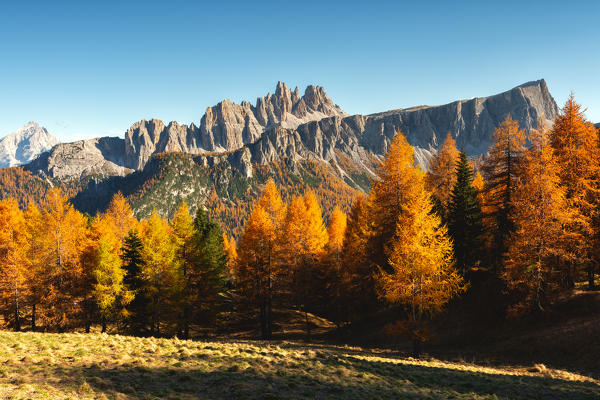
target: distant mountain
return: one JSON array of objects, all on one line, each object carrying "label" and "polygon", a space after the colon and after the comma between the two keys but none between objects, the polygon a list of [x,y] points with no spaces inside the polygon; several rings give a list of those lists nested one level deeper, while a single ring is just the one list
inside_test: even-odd
[{"label": "distant mountain", "polygon": [[49,150],[55,145],[59,143],[59,140],[53,136],[43,127],[34,122],[30,122],[22,128],[8,135],[0,140],[0,168],[10,167],[25,164],[30,162],[41,154]]},{"label": "distant mountain", "polygon": [[596,128],[600,129],[600,123],[596,123],[595,126]]},{"label": "distant mountain", "polygon": [[251,205],[268,177],[274,177],[286,197],[300,194],[309,188],[315,190],[326,215],[338,204],[346,208],[357,193],[368,192],[377,165],[399,129],[414,147],[417,160],[425,169],[448,132],[454,136],[459,148],[464,148],[471,157],[478,157],[487,152],[493,131],[509,114],[527,131],[537,127],[538,121],[550,124],[559,110],[543,79],[518,86],[506,92],[488,97],[463,100],[440,106],[423,106],[388,111],[370,115],[348,115],[329,98],[321,86],[308,86],[303,96],[278,82],[275,94],[259,98],[254,106],[247,102],[238,105],[227,100],[207,109],[198,126],[163,122],[156,119],[136,123],[125,132],[125,138],[103,138],[60,144],[24,167],[24,172],[5,173],[0,182],[8,182],[0,195],[19,195],[23,188],[33,187],[31,193],[39,193],[41,185],[60,185],[71,195],[76,208],[92,214],[105,208],[113,194],[120,190],[125,194],[138,217],[147,217],[155,207],[161,215],[170,216],[178,203],[184,198],[194,207],[204,203],[213,217],[220,220],[229,232],[239,234]]}]

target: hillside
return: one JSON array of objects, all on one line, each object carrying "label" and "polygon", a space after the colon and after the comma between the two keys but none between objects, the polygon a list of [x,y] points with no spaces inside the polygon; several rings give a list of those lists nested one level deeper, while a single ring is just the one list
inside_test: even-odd
[{"label": "hillside", "polygon": [[502,398],[518,399],[539,398],[566,399],[591,399],[600,397],[600,381],[564,371],[548,369],[540,365],[535,368],[511,367],[494,367],[429,359],[417,360],[403,357],[393,352],[380,350],[366,351],[359,348],[301,344],[285,342],[221,341],[183,341],[176,339],[139,338],[100,334],[54,334],[1,332],[0,337],[0,397],[19,399],[63,398],[78,399],[197,399],[229,398],[258,399],[371,399],[424,398],[436,399],[459,398],[495,399]]}]

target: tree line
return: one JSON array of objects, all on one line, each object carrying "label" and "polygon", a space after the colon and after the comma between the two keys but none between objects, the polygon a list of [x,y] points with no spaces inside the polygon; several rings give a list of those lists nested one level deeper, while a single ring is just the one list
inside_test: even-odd
[{"label": "tree line", "polygon": [[117,193],[106,211],[92,217],[77,212],[58,188],[50,190],[39,207],[31,203],[23,210],[12,198],[0,202],[0,311],[9,327],[63,331],[100,325],[104,331],[109,325],[129,334],[192,336],[191,330],[212,325],[223,310],[255,319],[263,338],[271,338],[278,324],[273,310],[294,308],[303,314],[308,339],[311,334],[310,314],[326,317],[342,327],[394,304],[402,310],[399,320],[388,327],[411,336],[416,345],[427,338],[426,320],[442,310],[449,301],[480,283],[480,276],[510,297],[509,314],[516,315],[547,310],[562,291],[573,288],[584,276],[594,288],[600,235],[600,150],[598,132],[585,118],[584,111],[571,96],[549,130],[540,120],[537,129],[527,135],[510,116],[495,130],[488,156],[475,167],[449,134],[426,172],[416,165],[413,149],[399,131],[371,182],[370,194],[356,198],[347,216],[337,207],[326,225],[315,192],[309,191],[284,203],[273,180],[268,180],[238,241],[227,237],[201,206],[193,218],[184,201],[170,221],[154,213],[146,220],[138,221],[123,196]]}]

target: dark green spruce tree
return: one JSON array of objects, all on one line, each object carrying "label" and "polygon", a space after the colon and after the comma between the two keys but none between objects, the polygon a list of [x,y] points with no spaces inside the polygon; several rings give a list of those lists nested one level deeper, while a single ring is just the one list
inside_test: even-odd
[{"label": "dark green spruce tree", "polygon": [[193,253],[191,268],[187,284],[190,296],[192,320],[200,325],[205,325],[211,322],[223,306],[227,287],[227,256],[224,249],[222,231],[218,223],[210,220],[206,211],[200,206],[194,219],[194,234],[192,239]]},{"label": "dark green spruce tree", "polygon": [[456,265],[457,269],[462,272],[463,276],[467,277],[471,268],[477,265],[481,258],[482,254],[482,235],[483,231],[481,207],[477,199],[477,190],[472,186],[473,178],[473,171],[470,166],[464,149],[460,154],[456,169],[457,179],[452,191],[449,205],[448,220],[448,230],[453,242]]},{"label": "dark green spruce tree", "polygon": [[142,335],[147,334],[147,330],[149,325],[148,300],[145,292],[143,279],[141,277],[143,262],[141,255],[143,245],[136,231],[131,230],[124,240],[121,257],[126,274],[125,273],[124,282],[127,287],[134,292],[134,298],[127,307],[129,314],[125,322],[125,330],[134,335]]}]

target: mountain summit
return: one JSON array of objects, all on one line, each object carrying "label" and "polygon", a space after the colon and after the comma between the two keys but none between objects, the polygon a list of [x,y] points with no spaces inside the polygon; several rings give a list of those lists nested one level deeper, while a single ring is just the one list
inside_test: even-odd
[{"label": "mountain summit", "polygon": [[29,122],[22,128],[8,135],[0,140],[0,168],[22,165],[30,162],[41,154],[51,149],[55,145],[59,143],[59,140],[48,132],[46,128],[42,127],[35,122]]}]

